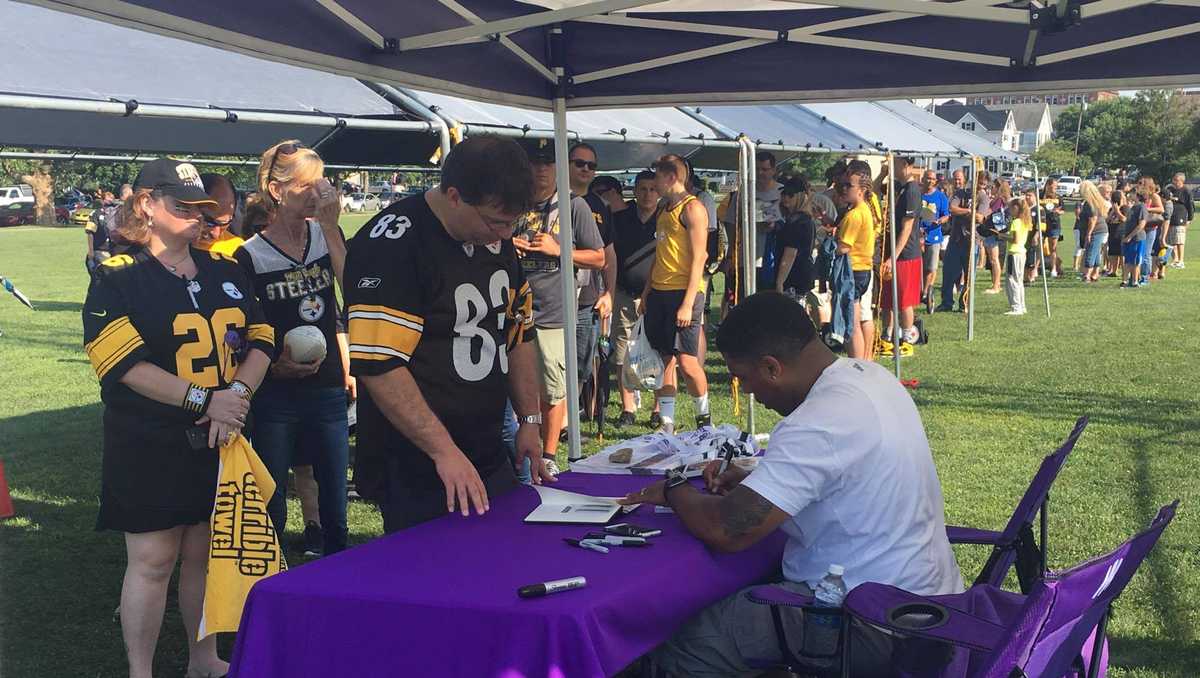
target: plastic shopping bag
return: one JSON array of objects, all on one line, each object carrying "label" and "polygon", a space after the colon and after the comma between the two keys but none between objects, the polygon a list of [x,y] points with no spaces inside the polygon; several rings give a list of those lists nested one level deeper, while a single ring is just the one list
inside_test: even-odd
[{"label": "plastic shopping bag", "polygon": [[634,326],[622,374],[627,387],[645,390],[656,390],[662,388],[664,375],[664,364],[658,353],[650,344],[645,334],[643,321],[640,317]]}]

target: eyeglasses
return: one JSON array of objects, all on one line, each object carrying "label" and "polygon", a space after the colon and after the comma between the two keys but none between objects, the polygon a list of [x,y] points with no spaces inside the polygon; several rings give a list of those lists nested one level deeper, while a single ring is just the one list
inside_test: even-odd
[{"label": "eyeglasses", "polygon": [[836,183],[836,188],[840,191],[844,191],[855,187],[855,183],[847,181]]},{"label": "eyeglasses", "polygon": [[277,147],[270,164],[268,172],[266,176],[268,181],[270,181],[278,160],[281,155],[291,155],[306,147],[302,144],[296,143],[287,143]]},{"label": "eyeglasses", "polygon": [[223,220],[219,220],[205,215],[205,222],[208,227],[213,228],[228,228],[233,223],[233,217]]},{"label": "eyeglasses", "polygon": [[591,171],[596,171],[598,167],[598,163],[590,161],[586,161],[581,159],[576,159],[571,161],[573,165],[577,168],[582,169],[587,169]]},{"label": "eyeglasses", "polygon": [[510,220],[504,219],[499,219],[491,218],[480,212],[477,206],[468,203],[483,222],[493,229],[512,228],[519,218]]},{"label": "eyeglasses", "polygon": [[170,196],[166,196],[165,202],[170,210],[179,217],[190,217],[201,213],[201,208],[197,205],[183,203],[178,201]]}]

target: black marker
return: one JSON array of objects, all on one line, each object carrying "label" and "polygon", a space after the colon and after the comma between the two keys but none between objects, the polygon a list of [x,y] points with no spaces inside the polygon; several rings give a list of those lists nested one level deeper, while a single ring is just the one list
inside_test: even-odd
[{"label": "black marker", "polygon": [[550,594],[584,587],[586,584],[586,579],[581,576],[524,586],[518,588],[518,596],[522,598],[530,598],[541,597]]}]

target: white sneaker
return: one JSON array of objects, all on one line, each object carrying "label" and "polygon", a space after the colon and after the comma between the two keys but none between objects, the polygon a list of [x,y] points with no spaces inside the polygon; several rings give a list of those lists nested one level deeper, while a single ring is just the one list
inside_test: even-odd
[{"label": "white sneaker", "polygon": [[544,458],[543,461],[545,470],[554,476],[558,476],[561,472],[555,460],[550,458]]},{"label": "white sneaker", "polygon": [[1009,316],[1020,316],[1026,314],[1026,310],[1011,310],[1003,314]]}]

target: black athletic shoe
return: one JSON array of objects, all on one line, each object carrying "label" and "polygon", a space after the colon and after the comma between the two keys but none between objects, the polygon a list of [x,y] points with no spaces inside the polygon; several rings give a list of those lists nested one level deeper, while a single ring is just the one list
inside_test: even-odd
[{"label": "black athletic shoe", "polygon": [[619,429],[625,426],[635,424],[635,413],[628,411],[623,411],[615,423],[615,427]]},{"label": "black athletic shoe", "polygon": [[697,429],[708,427],[712,427],[712,419],[710,414],[706,414],[702,415],[697,415],[696,419]]},{"label": "black athletic shoe", "polygon": [[318,557],[323,555],[323,533],[321,527],[314,522],[311,521],[306,524],[303,535],[303,555],[306,557]]},{"label": "black athletic shoe", "polygon": [[652,429],[657,429],[662,426],[662,420],[661,416],[659,412],[652,412],[649,422],[649,427]]},{"label": "black athletic shoe", "polygon": [[934,313],[947,312],[953,312],[954,308],[952,305],[946,305],[942,305],[935,306]]}]

